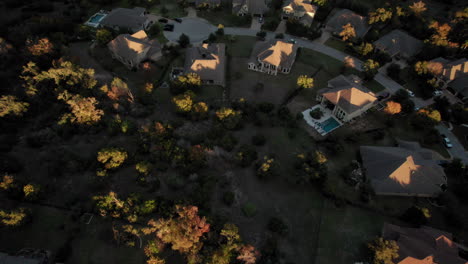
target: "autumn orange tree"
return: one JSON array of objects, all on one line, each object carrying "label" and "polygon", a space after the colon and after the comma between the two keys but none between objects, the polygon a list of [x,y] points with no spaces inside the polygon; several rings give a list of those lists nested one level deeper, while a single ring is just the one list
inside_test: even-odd
[{"label": "autumn orange tree", "polygon": [[339,34],[339,35],[342,39],[344,41],[350,40],[356,37],[356,32],[353,26],[349,23],[348,23],[341,28],[343,29]]},{"label": "autumn orange tree", "polygon": [[384,110],[385,113],[392,115],[397,114],[401,112],[401,104],[393,101],[388,101],[386,106]]},{"label": "autumn orange tree", "polygon": [[186,255],[190,263],[199,263],[199,258],[197,255],[203,245],[202,239],[204,234],[208,233],[210,229],[210,224],[208,224],[205,217],[200,217],[198,214],[198,207],[194,206],[186,206],[176,205],[176,211],[177,217],[163,218],[156,220],[150,220],[148,223],[148,227],[143,229],[144,234],[155,234],[157,240],[161,241],[165,244],[170,244],[172,249]]},{"label": "autumn orange tree", "polygon": [[29,103],[20,101],[15,96],[11,95],[5,95],[0,97],[0,117],[11,116],[22,116],[24,112],[26,112],[29,106]]},{"label": "autumn orange tree", "polygon": [[84,97],[78,94],[72,95],[65,91],[58,96],[58,99],[65,101],[69,106],[72,114],[64,114],[58,124],[65,124],[68,122],[84,125],[91,125],[99,122],[104,114],[103,110],[97,108],[98,101],[93,97]]},{"label": "autumn orange tree", "polygon": [[392,18],[392,9],[378,8],[376,10],[369,12],[369,24],[372,24],[380,22],[385,22],[390,19]]},{"label": "autumn orange tree", "polygon": [[47,54],[51,54],[54,50],[54,46],[52,42],[47,38],[39,38],[41,39],[34,40],[28,39],[26,43],[26,46],[29,53],[34,56],[41,56]]},{"label": "autumn orange tree", "polygon": [[373,255],[373,263],[376,264],[394,264],[393,259],[394,260],[399,257],[398,251],[399,249],[398,245],[395,241],[391,240],[386,240],[381,237],[380,237],[368,244],[368,248],[372,251]]},{"label": "autumn orange tree", "polygon": [[237,111],[231,108],[228,108],[224,107],[220,109],[215,112],[217,120],[221,122],[225,128],[229,129],[233,129],[239,126],[240,122],[242,119],[242,113],[241,111]]},{"label": "autumn orange tree", "polygon": [[425,3],[422,1],[417,1],[419,2],[414,2],[413,4],[409,6],[409,8],[416,16],[420,16],[423,12],[427,10]]}]

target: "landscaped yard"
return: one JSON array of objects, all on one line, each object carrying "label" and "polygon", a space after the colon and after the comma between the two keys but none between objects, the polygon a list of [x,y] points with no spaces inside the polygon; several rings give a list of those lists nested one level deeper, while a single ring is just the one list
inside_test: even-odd
[{"label": "landscaped yard", "polygon": [[236,57],[249,58],[251,55],[252,50],[254,46],[257,41],[256,37],[246,36],[233,36],[227,35],[220,39],[219,42],[224,43],[228,46],[227,50],[227,54],[233,57]]},{"label": "landscaped yard", "polygon": [[[172,18],[178,18],[187,16],[187,12],[180,6],[178,5],[176,1],[170,0],[160,0],[161,4],[160,5],[156,5],[149,9],[148,11],[157,15],[161,15],[165,17]],[[167,13],[162,13],[163,6],[167,11]]]},{"label": "landscaped yard", "polygon": [[326,45],[333,48],[343,52],[345,52],[346,48],[346,42],[343,41],[335,38],[334,37],[330,37],[325,43],[325,45]]},{"label": "landscaped yard", "polygon": [[373,80],[366,82],[362,85],[368,88],[371,91],[375,93],[378,93],[385,90],[385,87],[381,85],[381,84],[374,80]]},{"label": "landscaped yard", "polygon": [[239,16],[232,14],[232,10],[229,6],[225,8],[218,11],[205,10],[201,10],[197,11],[197,16],[205,19],[212,23],[213,25],[218,26],[220,23],[226,27],[250,27],[251,21],[251,16]]}]

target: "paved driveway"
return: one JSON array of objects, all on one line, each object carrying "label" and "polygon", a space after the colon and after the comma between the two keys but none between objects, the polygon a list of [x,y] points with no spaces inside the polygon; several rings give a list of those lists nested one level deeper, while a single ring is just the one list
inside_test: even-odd
[{"label": "paved driveway", "polygon": [[174,31],[170,32],[171,31],[164,31],[164,36],[171,42],[177,42],[183,33],[189,37],[192,44],[199,43],[207,39],[210,34],[216,32],[217,28],[204,19],[196,17],[186,17],[182,19],[182,23],[176,23],[178,22],[169,23],[174,25]]},{"label": "paved driveway", "polygon": [[251,23],[250,29],[253,30],[257,31],[257,32],[261,30],[261,27],[263,25],[259,22],[257,17],[253,17]]},{"label": "paved driveway", "polygon": [[463,146],[459,141],[457,137],[456,137],[445,125],[441,124],[435,127],[438,130],[440,134],[444,134],[445,135],[449,138],[452,143],[453,147],[449,149],[447,149],[450,154],[453,158],[460,158],[467,166],[468,164],[468,153],[464,150]]}]

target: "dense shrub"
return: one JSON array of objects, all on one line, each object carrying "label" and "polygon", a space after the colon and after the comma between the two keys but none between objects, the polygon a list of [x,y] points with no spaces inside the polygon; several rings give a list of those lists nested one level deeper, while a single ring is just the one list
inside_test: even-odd
[{"label": "dense shrub", "polygon": [[262,146],[266,143],[266,139],[264,135],[258,134],[257,134],[252,137],[252,144],[256,146]]}]

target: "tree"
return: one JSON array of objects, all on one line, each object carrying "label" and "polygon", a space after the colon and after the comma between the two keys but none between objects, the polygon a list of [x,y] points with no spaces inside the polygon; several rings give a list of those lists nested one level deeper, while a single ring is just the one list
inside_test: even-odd
[{"label": "tree", "polygon": [[165,219],[161,218],[156,221],[151,219],[148,223],[148,227],[142,231],[146,234],[150,234],[155,233],[156,237],[164,243],[167,244],[171,244],[172,250],[178,251],[183,254],[194,255],[200,250],[203,245],[201,240],[203,235],[209,232],[210,228],[210,224],[208,224],[205,217],[200,217],[198,214],[198,207],[194,206],[186,206],[176,205],[176,211],[177,217]]},{"label": "tree", "polygon": [[378,62],[371,59],[369,59],[364,62],[363,67],[364,70],[366,75],[366,79],[370,80],[371,79],[375,76],[379,67],[380,66]]},{"label": "tree", "polygon": [[35,184],[27,184],[23,186],[23,188],[24,196],[26,200],[33,201],[37,199],[41,190],[40,186]]},{"label": "tree", "polygon": [[392,63],[387,69],[387,75],[391,78],[398,81],[399,79],[400,81],[400,76],[401,70],[400,66],[398,64]]},{"label": "tree", "polygon": [[84,69],[68,61],[60,61],[56,63],[53,63],[53,67],[46,71],[40,71],[39,67],[34,62],[30,62],[25,66],[23,68],[22,75],[19,77],[24,80],[23,86],[26,90],[26,93],[31,96],[36,95],[40,90],[38,89],[52,89],[58,94],[65,90],[79,92],[83,89],[93,89],[98,82],[94,79],[94,69]]},{"label": "tree", "polygon": [[183,34],[181,35],[180,36],[178,41],[179,45],[183,48],[186,48],[190,43],[190,39],[187,35]]},{"label": "tree", "polygon": [[22,116],[23,113],[26,112],[29,106],[29,103],[18,101],[16,97],[11,95],[5,95],[0,97],[0,117],[4,117],[9,115],[14,116]]},{"label": "tree", "polygon": [[445,47],[448,46],[453,47],[457,47],[459,43],[454,43],[449,41],[448,36],[452,29],[450,25],[448,23],[442,24],[441,24],[437,21],[433,21],[429,26],[429,28],[434,30],[434,32],[426,42],[428,42],[436,46],[441,46]]},{"label": "tree", "polygon": [[106,44],[113,39],[112,33],[107,29],[103,28],[97,29],[95,37],[97,42],[101,45],[105,45]]},{"label": "tree", "polygon": [[384,110],[385,112],[386,113],[392,115],[397,114],[401,112],[401,104],[393,101],[388,101],[386,106]]},{"label": "tree", "polygon": [[425,3],[422,1],[418,1],[420,2],[414,2],[411,6],[410,4],[409,8],[416,16],[420,16],[423,12],[427,10]]},{"label": "tree", "polygon": [[178,76],[176,80],[172,81],[170,85],[171,93],[175,94],[179,94],[184,92],[188,90],[197,90],[201,85],[201,78],[198,74],[194,73],[189,73],[187,74]]},{"label": "tree", "polygon": [[413,207],[408,208],[405,212],[401,217],[402,220],[412,224],[412,225],[416,227],[420,227],[422,225],[426,225],[428,221],[428,220],[431,216],[429,209],[415,206],[411,206]]},{"label": "tree", "polygon": [[259,178],[264,179],[270,178],[274,176],[276,176],[278,168],[278,164],[275,159],[275,158],[268,156],[264,156],[263,160],[260,160],[257,164],[256,173]]},{"label": "tree", "polygon": [[97,100],[93,97],[83,97],[80,95],[71,95],[65,92],[59,95],[58,99],[63,100],[69,105],[71,110],[72,114],[64,114],[58,124],[63,124],[69,122],[84,125],[91,125],[99,122],[104,114],[103,110],[96,108],[97,103],[98,104]]},{"label": "tree", "polygon": [[328,0],[313,0],[311,1],[317,4],[317,5],[322,6],[326,5],[328,2]]},{"label": "tree", "polygon": [[297,86],[303,89],[308,89],[313,88],[314,84],[314,79],[311,77],[306,76],[308,75],[300,75],[297,80]]},{"label": "tree", "polygon": [[160,33],[161,33],[161,29],[158,23],[154,23],[148,30],[148,34],[149,36],[154,38],[155,37]]},{"label": "tree", "polygon": [[241,240],[237,226],[233,224],[226,223],[220,233],[220,235],[223,239],[224,244],[221,244],[220,248],[214,252],[208,264],[230,264],[232,259],[234,255],[234,252],[239,250],[241,246]]},{"label": "tree", "polygon": [[133,95],[126,82],[121,79],[117,77],[114,77],[111,83],[111,89],[106,91],[104,88],[104,92],[106,92],[108,97],[112,100],[120,100],[121,98],[125,98],[129,101],[133,103],[134,99]]},{"label": "tree", "polygon": [[237,258],[237,260],[239,260],[243,262],[245,264],[255,264],[255,263],[257,259],[260,255],[259,251],[255,249],[256,248],[251,245],[245,245],[239,250],[239,254]]},{"label": "tree", "polygon": [[375,23],[382,22],[382,23],[392,18],[392,12],[389,8],[388,10],[384,8],[377,8],[376,10],[369,13],[369,24],[373,24]]},{"label": "tree", "polygon": [[191,111],[194,103],[195,94],[191,91],[189,90],[182,94],[173,97],[172,100],[176,108],[176,111],[180,113],[187,113]]},{"label": "tree", "polygon": [[207,118],[208,116],[208,105],[204,102],[197,102],[199,103],[195,103],[192,108],[192,114],[191,112],[192,119],[197,120],[202,120]]},{"label": "tree", "polygon": [[1,210],[0,211],[0,224],[4,226],[11,227],[17,227],[23,225],[27,221],[30,216],[30,210],[29,210],[25,208],[17,208],[19,209],[9,211]]},{"label": "tree", "polygon": [[342,40],[345,41],[352,39],[356,37],[356,33],[354,27],[350,24],[352,23],[348,23],[341,28],[343,29],[339,34],[339,36],[342,37]]},{"label": "tree", "polygon": [[399,249],[398,245],[395,241],[391,240],[386,240],[381,237],[368,244],[368,248],[372,251],[373,255],[373,263],[376,264],[394,264],[393,260],[399,257],[398,251]]},{"label": "tree", "polygon": [[211,33],[208,38],[208,42],[211,43],[212,43],[216,42],[217,38],[215,34]]},{"label": "tree", "polygon": [[231,108],[228,108],[224,107],[220,109],[215,112],[217,120],[221,122],[225,128],[230,129],[234,129],[239,126],[240,122],[242,119],[242,113],[241,111],[237,111]]},{"label": "tree", "polygon": [[428,73],[429,71],[428,72],[429,63],[426,61],[419,61],[415,63],[414,68],[415,72],[419,75],[424,75]]},{"label": "tree", "polygon": [[7,190],[9,190],[15,187],[15,181],[13,176],[4,174],[2,181],[0,183],[0,189]]},{"label": "tree", "polygon": [[363,42],[356,48],[356,51],[363,56],[366,56],[374,51],[374,48],[372,44],[371,43]]},{"label": "tree", "polygon": [[113,169],[117,168],[123,164],[128,157],[128,156],[127,152],[122,149],[116,148],[104,148],[99,151],[97,156],[97,160],[101,163],[102,163],[105,169]]},{"label": "tree", "polygon": [[41,56],[46,54],[50,54],[54,51],[54,46],[51,41],[47,38],[41,38],[35,41],[28,39],[26,43],[27,49],[31,55],[35,56]]}]

